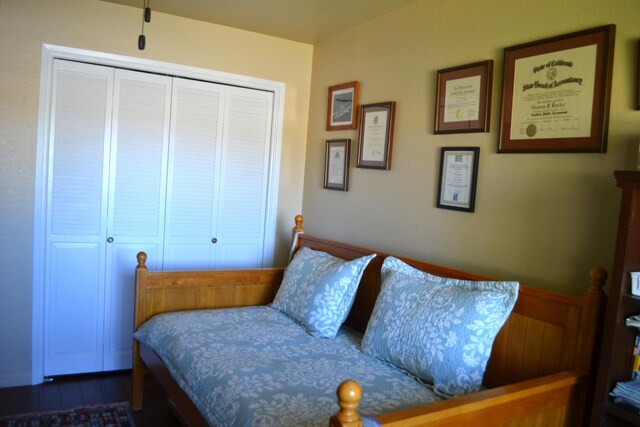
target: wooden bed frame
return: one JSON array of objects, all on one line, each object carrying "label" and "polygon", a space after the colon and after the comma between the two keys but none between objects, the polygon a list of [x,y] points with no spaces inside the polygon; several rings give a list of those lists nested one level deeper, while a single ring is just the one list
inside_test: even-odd
[{"label": "wooden bed frame", "polygon": [[[395,411],[378,416],[378,421],[385,426],[440,426],[469,425],[480,420],[483,426],[503,425],[514,426],[579,426],[585,421],[585,404],[589,398],[594,373],[593,352],[605,298],[602,290],[607,274],[603,268],[593,268],[590,274],[591,284],[581,299],[521,285],[515,308],[495,341],[483,383],[488,389],[479,392],[413,408]],[[145,265],[147,254],[139,253],[136,274],[136,298],[135,329],[155,314],[171,311],[269,304],[273,300],[283,276],[283,269],[265,269],[214,271],[148,271]],[[387,254],[303,234],[302,216],[298,215],[293,232],[297,238],[295,248],[306,247],[327,252],[345,259],[353,259],[374,252],[378,254],[365,270],[354,305],[346,322],[348,326],[364,332],[380,288],[380,271],[382,262]],[[177,384],[154,352],[134,340],[133,380],[132,401],[134,410],[141,410],[143,397],[143,374],[146,368],[153,374],[164,389],[178,417],[188,426],[207,426],[206,422],[195,406]],[[354,381],[345,381],[337,390],[340,411],[326,422],[332,426],[361,426],[356,409],[362,391]],[[441,276],[475,280],[492,280],[485,277],[423,262],[399,257],[418,269]]]}]

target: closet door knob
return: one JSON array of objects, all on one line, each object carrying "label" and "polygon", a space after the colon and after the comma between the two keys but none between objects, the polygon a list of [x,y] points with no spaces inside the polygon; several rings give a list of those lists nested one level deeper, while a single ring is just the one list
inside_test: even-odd
[{"label": "closet door knob", "polygon": [[114,240],[114,238],[112,237],[108,237],[107,240],[108,243],[112,243]]},{"label": "closet door knob", "polygon": [[213,244],[217,243],[217,237],[216,239],[215,237],[211,239],[211,241]]}]

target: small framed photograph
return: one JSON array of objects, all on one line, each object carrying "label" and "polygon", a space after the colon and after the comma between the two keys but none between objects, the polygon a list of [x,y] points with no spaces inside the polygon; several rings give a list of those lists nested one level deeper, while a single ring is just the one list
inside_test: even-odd
[{"label": "small framed photograph", "polygon": [[444,69],[437,72],[437,86],[434,134],[477,132],[490,132],[490,122],[491,98],[493,72],[493,60],[486,61]]},{"label": "small framed photograph", "polygon": [[615,25],[608,25],[565,35],[505,48],[502,96],[502,113],[498,153],[606,152],[615,34]]},{"label": "small framed photograph", "polygon": [[357,129],[357,123],[358,101],[359,82],[355,81],[329,87],[328,94],[327,131],[340,130]]},{"label": "small framed photograph", "polygon": [[449,209],[468,212],[474,212],[480,147],[443,147],[441,150],[440,169],[437,205],[438,208]]},{"label": "small framed photograph", "polygon": [[336,140],[330,140],[326,141],[325,160],[324,183],[324,188],[342,191],[348,191],[349,168],[350,148],[351,139],[338,139]]},{"label": "small framed photograph", "polygon": [[360,126],[357,165],[358,168],[368,168],[389,170],[391,167],[391,159],[396,103],[392,101],[387,102],[363,105],[360,112]]}]

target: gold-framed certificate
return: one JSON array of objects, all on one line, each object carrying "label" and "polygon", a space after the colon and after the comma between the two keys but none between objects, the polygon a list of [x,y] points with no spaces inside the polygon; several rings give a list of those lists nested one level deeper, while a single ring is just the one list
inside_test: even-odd
[{"label": "gold-framed certificate", "polygon": [[493,60],[479,62],[445,69],[437,71],[437,88],[434,130],[434,134],[476,132],[488,132],[490,128],[491,97],[493,73]]},{"label": "gold-framed certificate", "polygon": [[504,52],[503,104],[501,120],[500,138],[498,151],[502,153],[517,152],[606,152],[606,145],[615,31],[615,25],[609,25],[507,48]]}]

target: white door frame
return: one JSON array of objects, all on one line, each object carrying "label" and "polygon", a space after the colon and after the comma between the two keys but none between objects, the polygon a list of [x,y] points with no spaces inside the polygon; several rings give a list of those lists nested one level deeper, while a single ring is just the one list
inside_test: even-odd
[{"label": "white door frame", "polygon": [[48,160],[49,156],[48,147],[50,128],[51,93],[54,59],[65,59],[195,79],[274,92],[272,139],[268,185],[264,254],[264,266],[272,266],[274,257],[275,234],[284,109],[285,83],[182,65],[47,44],[42,45],[38,128],[37,132],[34,225],[33,262],[32,347],[32,384],[43,383],[44,369],[44,300],[46,233],[46,188],[49,165]]}]

